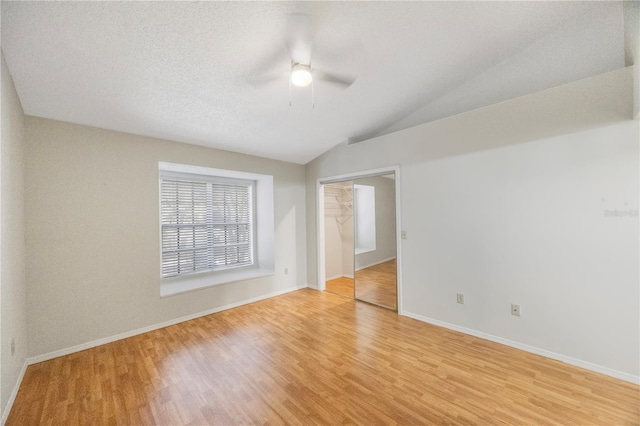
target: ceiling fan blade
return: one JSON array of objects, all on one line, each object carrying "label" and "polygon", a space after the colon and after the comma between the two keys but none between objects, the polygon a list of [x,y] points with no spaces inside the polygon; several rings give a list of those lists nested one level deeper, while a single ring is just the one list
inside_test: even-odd
[{"label": "ceiling fan blade", "polygon": [[317,25],[316,19],[313,15],[301,13],[295,13],[287,16],[286,27],[286,45],[293,62],[308,65],[310,64],[312,45],[314,39],[316,35]]},{"label": "ceiling fan blade", "polygon": [[262,88],[267,86],[275,82],[280,81],[286,81],[289,75],[289,72],[277,72],[275,73],[265,74],[252,77],[248,80],[248,83],[255,88]]},{"label": "ceiling fan blade", "polygon": [[313,74],[316,79],[341,86],[346,88],[353,84],[356,81],[357,77],[336,74],[314,69]]},{"label": "ceiling fan blade", "polygon": [[281,43],[277,43],[279,47],[277,48],[273,47],[265,51],[266,55],[262,56],[256,60],[242,73],[238,75],[245,83],[256,88],[261,88],[280,78],[285,78],[290,68],[290,60],[286,51],[283,47]]},{"label": "ceiling fan blade", "polygon": [[251,68],[252,70],[246,80],[253,87],[260,88],[280,79],[286,82],[290,74],[292,63],[310,64],[312,40],[315,36],[316,26],[316,20],[312,15],[300,13],[287,15],[285,18],[284,33],[284,48],[281,42],[272,47],[268,53]]}]

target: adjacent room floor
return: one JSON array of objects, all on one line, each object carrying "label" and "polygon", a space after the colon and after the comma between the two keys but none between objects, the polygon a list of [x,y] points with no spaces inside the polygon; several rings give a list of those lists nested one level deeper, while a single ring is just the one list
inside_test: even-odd
[{"label": "adjacent room floor", "polygon": [[341,277],[326,281],[326,291],[348,297],[354,298],[385,307],[390,309],[397,310],[397,273],[396,258],[373,266],[356,271],[355,276],[356,285],[353,278]]},{"label": "adjacent room floor", "polygon": [[397,315],[393,311],[331,294],[306,289],[204,317],[30,366],[27,371],[6,425],[69,424],[284,424],[435,424],[637,424],[640,420],[639,387],[628,383],[525,352]]},{"label": "adjacent room floor", "polygon": [[339,277],[326,281],[325,286],[326,291],[343,296],[351,298],[354,298],[354,279],[346,277]]},{"label": "adjacent room floor", "polygon": [[397,275],[396,258],[355,272],[356,299],[362,300],[394,310],[397,310]]}]

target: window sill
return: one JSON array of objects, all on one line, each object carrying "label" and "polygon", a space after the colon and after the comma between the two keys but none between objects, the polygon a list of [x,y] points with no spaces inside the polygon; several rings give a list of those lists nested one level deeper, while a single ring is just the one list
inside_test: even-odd
[{"label": "window sill", "polygon": [[160,294],[162,298],[188,292],[220,285],[274,275],[274,271],[269,269],[250,267],[252,268],[239,268],[222,271],[205,273],[167,279],[161,279]]},{"label": "window sill", "polygon": [[372,249],[355,249],[354,253],[356,254],[354,255],[358,255],[362,254],[376,251],[376,249],[374,248]]}]

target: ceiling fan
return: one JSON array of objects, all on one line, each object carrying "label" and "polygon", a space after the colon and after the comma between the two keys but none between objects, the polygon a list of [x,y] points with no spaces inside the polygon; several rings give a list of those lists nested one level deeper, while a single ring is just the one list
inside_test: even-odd
[{"label": "ceiling fan", "polygon": [[[286,31],[286,49],[290,58],[290,71],[289,75],[290,97],[289,102],[291,106],[291,94],[292,86],[303,87],[311,85],[312,97],[312,106],[314,106],[313,98],[314,92],[314,83],[320,81],[346,88],[355,82],[357,77],[339,74],[311,67],[311,57],[313,42],[316,34],[317,22],[311,14],[291,14],[287,16]],[[282,57],[280,48],[263,62],[263,69],[281,63]],[[278,73],[274,75],[260,77],[253,82],[261,86],[283,79],[283,74]]]},{"label": "ceiling fan", "polygon": [[346,88],[353,84],[357,78],[352,76],[340,75],[316,69],[312,69],[310,64],[297,63],[292,60],[291,71],[291,80],[292,84],[301,87],[307,86],[315,80],[326,82],[342,86]]}]

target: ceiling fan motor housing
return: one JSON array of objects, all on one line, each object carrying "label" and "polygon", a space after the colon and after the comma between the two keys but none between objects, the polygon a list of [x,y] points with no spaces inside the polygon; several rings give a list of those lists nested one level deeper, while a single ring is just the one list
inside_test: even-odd
[{"label": "ceiling fan motor housing", "polygon": [[309,85],[312,81],[311,67],[308,65],[298,63],[294,63],[292,67],[291,74],[291,82],[295,85],[300,87],[304,87]]}]

